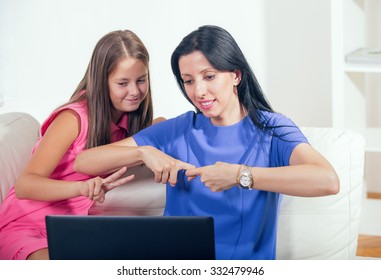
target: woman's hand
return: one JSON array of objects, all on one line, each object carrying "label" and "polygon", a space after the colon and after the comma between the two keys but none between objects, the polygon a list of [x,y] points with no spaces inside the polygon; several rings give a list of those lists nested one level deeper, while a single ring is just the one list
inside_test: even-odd
[{"label": "woman's hand", "polygon": [[81,195],[86,196],[90,199],[102,203],[105,199],[105,194],[109,191],[121,185],[130,181],[134,178],[134,174],[126,177],[122,177],[126,171],[128,167],[124,167],[109,176],[105,178],[97,177],[81,182],[80,191]]},{"label": "woman's hand", "polygon": [[169,182],[172,187],[176,184],[177,180],[177,175],[179,170],[186,170],[195,168],[195,166],[185,162],[176,159],[164,153],[153,147],[149,146],[142,146],[141,149],[142,155],[142,159],[144,163],[147,167],[153,171],[155,177],[155,181],[158,182],[165,183]]},{"label": "woman's hand", "polygon": [[217,162],[213,165],[205,166],[197,168],[192,169],[188,169],[186,172],[189,181],[193,180],[198,176],[200,176],[200,181],[213,192],[217,192],[226,190],[237,184],[236,180],[240,166],[241,165],[235,164],[230,164],[222,162]]}]

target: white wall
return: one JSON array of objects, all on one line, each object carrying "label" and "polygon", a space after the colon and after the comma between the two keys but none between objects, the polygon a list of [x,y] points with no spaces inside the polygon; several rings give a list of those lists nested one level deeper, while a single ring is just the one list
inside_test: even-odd
[{"label": "white wall", "polygon": [[11,111],[24,111],[33,114],[40,122],[57,106],[68,99],[83,75],[93,49],[99,38],[111,30],[122,29],[131,29],[144,41],[151,55],[151,71],[154,100],[155,116],[172,117],[192,108],[181,95],[171,73],[169,61],[172,51],[184,36],[202,24],[217,24],[227,29],[235,37],[252,66],[257,77],[275,110],[290,116],[297,124],[305,126],[331,126],[331,118],[329,44],[329,0],[240,0],[236,1],[224,0],[195,0],[191,2],[179,0],[107,0],[65,0],[0,0],[0,113]]},{"label": "white wall", "polygon": [[294,120],[299,126],[332,126],[331,90],[330,25],[330,0],[289,0],[285,1],[275,0],[265,0],[265,21],[264,25],[266,40],[267,93],[275,110],[286,114]]},{"label": "white wall", "polygon": [[224,27],[236,38],[248,60],[254,65],[257,77],[265,88],[265,69],[263,11],[263,0],[240,0],[236,1],[224,0],[207,1],[201,0],[186,1],[174,0],[106,0],[64,0],[0,0],[0,100],[3,104],[0,108],[0,112],[19,111],[29,112],[42,122],[54,108],[68,99],[83,76],[95,44],[102,36],[110,31],[120,29],[131,29],[142,39],[151,55],[151,73],[155,112],[156,116],[172,117],[192,108],[182,96],[178,89],[170,69],[170,55],[181,39],[191,31],[204,24],[215,24]]}]

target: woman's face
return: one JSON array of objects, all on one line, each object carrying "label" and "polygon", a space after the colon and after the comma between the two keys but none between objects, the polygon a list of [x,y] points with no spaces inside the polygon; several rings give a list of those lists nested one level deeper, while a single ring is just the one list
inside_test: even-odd
[{"label": "woman's face", "polygon": [[239,83],[241,76],[240,71],[230,72],[225,72],[219,71],[214,68],[200,51],[196,51],[187,55],[181,56],[179,60],[179,66],[181,75],[186,93],[189,98],[193,103],[206,117],[210,118],[213,125],[223,126],[235,124],[241,120],[244,116],[241,111],[236,87]]},{"label": "woman's face", "polygon": [[149,89],[148,70],[146,66],[139,60],[132,58],[125,58],[120,61],[112,72],[108,75],[108,83],[111,100],[114,108],[113,113],[113,121],[117,122],[123,113],[137,110],[142,101],[146,98]]}]

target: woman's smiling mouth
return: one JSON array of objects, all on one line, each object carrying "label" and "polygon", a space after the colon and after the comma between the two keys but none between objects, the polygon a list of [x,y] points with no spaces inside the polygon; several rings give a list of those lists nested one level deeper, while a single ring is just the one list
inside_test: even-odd
[{"label": "woman's smiling mouth", "polygon": [[209,101],[205,101],[199,102],[201,109],[208,109],[212,107],[215,100],[207,100]]}]

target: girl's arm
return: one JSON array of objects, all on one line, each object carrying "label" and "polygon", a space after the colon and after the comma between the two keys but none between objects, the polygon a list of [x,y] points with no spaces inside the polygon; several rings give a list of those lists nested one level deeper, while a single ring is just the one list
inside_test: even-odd
[{"label": "girl's arm", "polygon": [[162,117],[158,117],[154,119],[152,123],[152,124],[156,124],[161,122],[167,120],[166,118]]},{"label": "girl's arm", "polygon": [[[309,144],[302,143],[295,147],[290,157],[290,166],[267,168],[252,167],[251,171],[254,182],[253,187],[255,189],[281,193],[289,195],[309,197],[329,195],[338,193],[339,189],[339,179],[334,169],[326,159]],[[200,176],[200,180],[213,191],[222,191],[238,185],[237,180],[238,174],[241,166],[237,164],[229,164],[219,162],[213,165],[187,170],[186,175],[191,179]]]},{"label": "girl's arm", "polygon": [[[18,198],[45,201],[51,201],[67,199],[82,195],[88,196],[91,199],[104,200],[102,188],[105,181],[100,178],[94,178],[83,182],[55,180],[48,178],[52,173],[59,163],[70,146],[78,136],[80,129],[80,122],[77,114],[71,110],[65,110],[56,117],[47,130],[41,141],[39,146],[29,161],[26,167],[15,183],[15,191]],[[119,172],[117,176],[106,182],[111,184],[112,180],[116,180],[125,172]],[[115,182],[120,184],[131,179],[127,177]]]},{"label": "girl's arm", "polygon": [[128,167],[141,164],[144,164],[154,172],[156,182],[166,183],[168,182],[172,185],[176,184],[178,171],[184,169],[194,168],[194,166],[176,159],[166,154],[151,146],[138,146],[132,137],[130,137],[120,141],[86,150],[79,154],[75,160],[74,169],[75,171],[87,174],[97,175],[111,172],[121,167],[126,166]]},{"label": "girl's arm", "polygon": [[[76,159],[74,165],[74,171],[94,175],[106,174],[116,170],[122,166],[133,166],[141,164],[144,164],[143,154],[157,149],[146,147],[138,147],[135,141],[132,137],[128,137],[128,138],[106,145],[83,151]],[[166,120],[164,117],[158,117],[153,120],[153,125]],[[93,164],[96,162],[100,164]]]}]

